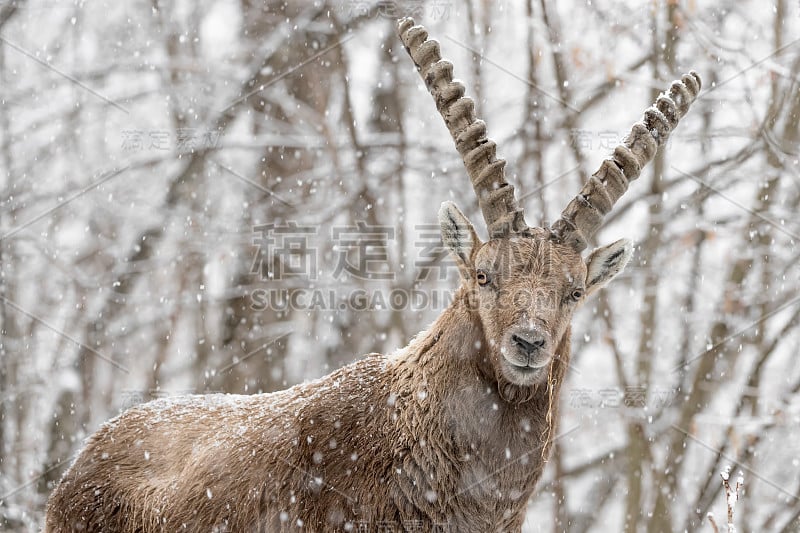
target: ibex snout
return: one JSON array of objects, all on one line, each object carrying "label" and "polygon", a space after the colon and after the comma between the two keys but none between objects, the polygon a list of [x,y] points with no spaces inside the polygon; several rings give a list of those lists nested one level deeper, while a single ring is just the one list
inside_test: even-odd
[{"label": "ibex snout", "polygon": [[531,372],[542,368],[548,365],[551,359],[551,344],[548,333],[540,329],[517,328],[510,333],[503,354],[507,362],[520,372]]},{"label": "ibex snout", "polygon": [[537,353],[546,343],[544,336],[536,332],[520,332],[512,334],[511,339],[512,341],[520,351],[527,356],[529,365],[531,357]]}]

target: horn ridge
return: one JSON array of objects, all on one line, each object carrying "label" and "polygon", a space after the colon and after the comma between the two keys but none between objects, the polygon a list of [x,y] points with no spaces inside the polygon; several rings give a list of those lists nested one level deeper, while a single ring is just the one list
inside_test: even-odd
[{"label": "horn ridge", "polygon": [[474,100],[465,95],[465,87],[461,82],[453,79],[453,65],[448,61],[441,59],[439,42],[428,38],[428,32],[424,27],[416,25],[411,17],[398,21],[398,34],[433,98],[436,106],[448,129],[462,158],[480,206],[490,237],[495,238],[526,231],[528,227],[524,219],[524,214],[514,195],[514,187],[505,180],[505,160],[496,156],[496,144],[488,138],[485,123],[476,116]]},{"label": "horn ridge", "polygon": [[551,226],[551,230],[561,241],[569,244],[580,252],[588,246],[588,240],[600,228],[604,216],[627,190],[630,182],[638,178],[643,168],[653,159],[659,146],[663,145],[696,98],[701,88],[701,79],[695,71],[691,71],[671,84],[669,91],[660,95],[654,104],[645,111],[641,122],[634,124],[630,132],[615,149],[612,156],[604,161],[575,198],[569,202],[558,220]]}]

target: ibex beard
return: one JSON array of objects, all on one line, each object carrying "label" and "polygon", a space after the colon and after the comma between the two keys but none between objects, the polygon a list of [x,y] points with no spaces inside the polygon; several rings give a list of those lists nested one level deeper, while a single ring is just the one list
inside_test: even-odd
[{"label": "ibex beard", "polygon": [[700,90],[697,74],[685,75],[646,114],[549,228],[528,227],[504,174],[504,161],[495,157],[495,149],[462,86],[452,80],[452,66],[440,58],[437,42],[427,39],[427,32],[407,19],[399,23],[400,36],[435,99],[467,168],[491,238],[482,243],[471,223],[452,202],[443,204],[439,213],[442,239],[460,269],[461,283],[450,306],[405,348],[390,356],[373,354],[317,380],[275,393],[246,396],[216,395],[160,400],[132,408],[104,425],[91,437],[48,500],[46,533],[200,531],[237,532],[394,530],[471,532],[520,531],[529,499],[543,471],[555,434],[557,399],[570,358],[570,321],[577,306],[620,272],[631,258],[632,244],[625,239],[595,250],[584,259],[582,252],[607,213],[674,128]]}]

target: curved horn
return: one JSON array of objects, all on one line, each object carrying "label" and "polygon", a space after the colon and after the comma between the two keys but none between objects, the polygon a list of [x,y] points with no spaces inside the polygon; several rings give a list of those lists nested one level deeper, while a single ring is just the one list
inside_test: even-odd
[{"label": "curved horn", "polygon": [[616,147],[612,156],[604,161],[575,198],[571,200],[551,229],[563,242],[570,244],[578,251],[585,249],[591,236],[599,229],[603,218],[627,189],[630,182],[638,178],[643,167],[652,160],[659,146],[663,145],[671,132],[686,113],[699,92],[701,85],[700,76],[692,71],[672,83],[668,94],[662,92],[654,105],[645,111],[642,121],[634,124],[628,136]]},{"label": "curved horn", "polygon": [[490,237],[500,237],[528,229],[523,213],[514,196],[514,187],[505,180],[504,169],[506,160],[496,158],[496,144],[486,136],[486,124],[475,116],[474,101],[465,95],[465,86],[452,78],[453,64],[441,58],[439,44],[436,40],[428,39],[428,31],[423,26],[416,26],[412,18],[403,18],[398,23],[398,34],[434,99],[466,167],[484,217]]}]

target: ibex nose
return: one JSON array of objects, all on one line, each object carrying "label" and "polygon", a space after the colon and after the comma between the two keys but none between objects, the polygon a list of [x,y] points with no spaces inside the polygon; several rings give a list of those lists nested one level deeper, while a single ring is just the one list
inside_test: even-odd
[{"label": "ibex nose", "polygon": [[544,347],[546,341],[543,335],[533,332],[523,334],[521,333],[512,334],[511,338],[512,342],[514,342],[517,347],[529,357]]}]

